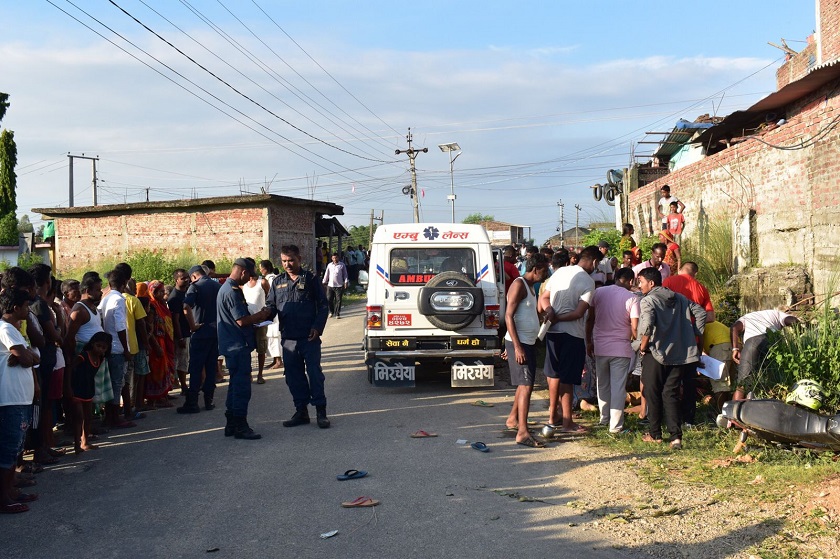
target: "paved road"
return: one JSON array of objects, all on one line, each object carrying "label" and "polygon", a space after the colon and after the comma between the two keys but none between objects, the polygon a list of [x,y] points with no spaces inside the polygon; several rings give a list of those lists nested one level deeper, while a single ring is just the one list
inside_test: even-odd
[{"label": "paved road", "polygon": [[[96,557],[100,558],[195,557],[359,558],[400,557],[519,557],[545,553],[594,557],[627,557],[629,552],[612,549],[610,541],[598,540],[597,531],[583,532],[568,525],[587,522],[563,504],[573,498],[556,476],[579,465],[570,443],[543,450],[526,449],[498,436],[513,393],[508,389],[458,391],[443,383],[422,383],[415,389],[376,389],[367,383],[360,350],[362,305],[347,308],[341,321],[331,319],[324,337],[324,365],[332,429],[320,430],[313,424],[288,430],[280,423],[294,411],[282,375],[269,375],[266,385],[253,385],[250,424],[264,436],[261,441],[243,441],[222,437],[223,409],[180,417],[172,410],[153,411],[132,431],[107,436],[99,450],[68,458],[38,476],[40,498],[28,513],[0,518],[0,557]],[[339,503],[364,495],[380,500],[381,505],[372,509],[343,509]],[[334,476],[351,468],[370,471],[366,479],[338,482]],[[457,439],[487,442],[492,451],[485,454],[455,443]],[[421,428],[440,435],[435,439],[411,439],[408,435]],[[498,494],[504,490],[546,502],[525,502]],[[484,408],[468,405],[477,399],[496,402],[495,408]],[[322,541],[318,534],[338,529],[338,536]],[[223,403],[226,390],[222,384],[216,399]]]}]

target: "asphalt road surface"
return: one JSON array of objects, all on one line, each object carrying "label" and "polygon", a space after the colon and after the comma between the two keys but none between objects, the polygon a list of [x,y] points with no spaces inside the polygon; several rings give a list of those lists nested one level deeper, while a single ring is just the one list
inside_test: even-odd
[{"label": "asphalt road surface", "polygon": [[[347,307],[341,320],[330,319],[324,337],[323,363],[332,429],[320,430],[315,424],[285,429],[280,423],[294,412],[282,374],[270,372],[265,385],[253,385],[249,422],[264,437],[256,442],[223,437],[225,385],[219,385],[216,410],[180,417],[173,409],[150,412],[137,428],[104,436],[100,449],[64,459],[37,476],[40,498],[27,513],[0,517],[0,557],[44,557],[149,558],[156,557],[249,558],[524,557],[547,553],[575,557],[631,557],[629,549],[616,549],[596,531],[575,529],[576,524],[585,522],[574,509],[563,505],[574,498],[558,480],[558,474],[574,470],[581,463],[564,449],[574,442],[542,450],[525,448],[500,435],[513,393],[508,387],[476,390],[452,389],[447,382],[421,382],[415,389],[380,389],[368,384],[360,350],[363,305]],[[379,507],[348,509],[339,504],[365,495],[380,501]],[[364,479],[337,481],[336,476],[352,468],[370,472]],[[487,442],[488,454],[455,443],[459,439]],[[437,438],[413,439],[408,435],[420,429],[439,434]],[[488,408],[469,405],[479,399],[496,403]],[[330,539],[320,539],[320,534],[338,530]],[[535,412],[538,418],[545,416],[544,405]]]}]

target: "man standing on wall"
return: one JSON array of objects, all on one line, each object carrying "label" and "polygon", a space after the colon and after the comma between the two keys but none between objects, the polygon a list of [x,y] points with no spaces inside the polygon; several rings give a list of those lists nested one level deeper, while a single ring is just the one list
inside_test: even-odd
[{"label": "man standing on wall", "polygon": [[661,197],[658,202],[658,212],[660,216],[662,224],[661,230],[664,230],[668,228],[668,216],[671,210],[670,205],[674,202],[678,204],[678,213],[682,213],[686,206],[675,196],[671,196],[670,190],[670,186],[666,184],[660,188]]},{"label": "man standing on wall", "polygon": [[284,271],[273,280],[267,299],[268,319],[279,316],[286,383],[290,390],[296,410],[292,418],[282,423],[286,428],[310,423],[308,404],[316,407],[317,423],[320,428],[327,428],[331,426],[326,411],[326,398],[324,390],[324,376],[321,366],[321,336],[327,321],[328,303],[321,284],[311,272],[302,269],[299,248],[294,245],[281,246],[281,261]]}]

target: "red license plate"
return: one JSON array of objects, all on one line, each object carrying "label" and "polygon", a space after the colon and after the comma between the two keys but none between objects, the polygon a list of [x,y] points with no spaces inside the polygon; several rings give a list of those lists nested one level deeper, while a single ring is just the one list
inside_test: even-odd
[{"label": "red license plate", "polygon": [[387,314],[387,326],[411,326],[412,323],[411,318],[411,314]]}]

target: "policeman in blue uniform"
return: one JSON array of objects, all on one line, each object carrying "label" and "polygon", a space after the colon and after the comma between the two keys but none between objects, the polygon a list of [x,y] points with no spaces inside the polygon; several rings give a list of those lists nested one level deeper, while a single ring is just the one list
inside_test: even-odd
[{"label": "policeman in blue uniform", "polygon": [[272,320],[275,315],[279,317],[283,361],[285,365],[285,378],[293,399],[296,410],[292,418],[282,423],[287,428],[310,423],[308,405],[315,405],[317,423],[320,428],[328,428],[330,423],[326,413],[326,398],[324,390],[324,376],[321,366],[321,335],[327,322],[328,302],[320,281],[310,271],[301,269],[300,249],[294,245],[281,246],[281,262],[284,270],[272,282],[266,302]]}]

